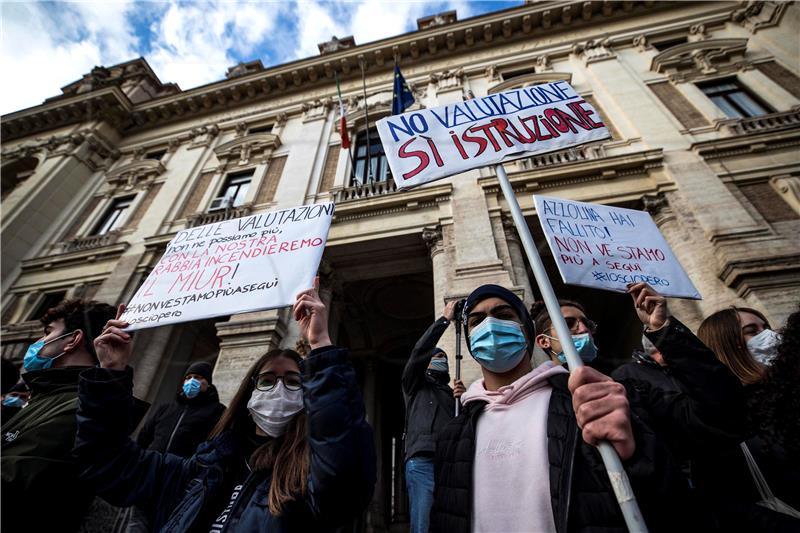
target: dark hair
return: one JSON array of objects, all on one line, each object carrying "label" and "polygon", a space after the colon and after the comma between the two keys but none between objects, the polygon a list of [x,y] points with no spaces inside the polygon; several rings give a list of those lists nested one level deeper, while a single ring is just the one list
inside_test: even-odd
[{"label": "dark hair", "polygon": [[[533,320],[536,333],[540,334],[549,329],[552,322],[548,311],[545,304],[542,300],[540,300],[533,303],[530,309],[530,314]],[[580,303],[572,300],[558,299],[559,307],[573,307],[579,309],[582,313],[586,314],[585,307]]]},{"label": "dark hair", "polygon": [[800,424],[796,416],[800,409],[800,397],[797,393],[798,383],[800,383],[800,306],[797,311],[790,315],[782,332],[783,338],[777,349],[777,354],[766,373],[763,385],[756,394],[752,403],[755,414],[751,418],[759,423],[761,431],[767,436],[768,441],[774,441],[783,446],[790,452],[790,456],[800,453]]},{"label": "dark hair", "polygon": [[743,312],[750,313],[760,318],[768,328],[770,323],[762,313],[752,308],[732,307],[720,310],[707,317],[698,328],[697,336],[707,347],[713,351],[717,358],[731,370],[743,384],[750,385],[761,381],[764,376],[764,366],[757,362],[748,349],[742,331],[738,313]]},{"label": "dark hair", "polygon": [[48,309],[40,319],[45,326],[59,319],[63,319],[65,326],[65,333],[81,330],[84,336],[84,348],[97,360],[93,344],[95,338],[99,336],[107,322],[116,317],[116,309],[108,304],[92,301],[74,299],[72,300],[64,300],[55,306]]},{"label": "dark hair", "polygon": [[[294,501],[297,495],[305,495],[310,462],[305,412],[301,412],[290,421],[284,436],[273,439],[257,448],[250,457],[248,465],[255,471],[272,469],[272,476],[268,496],[268,504],[270,512],[273,516],[281,516],[287,503]],[[255,388],[254,379],[267,362],[278,357],[289,358],[299,365],[303,359],[293,350],[275,349],[261,356],[247,372],[236,393],[209,436],[211,439],[229,430],[235,433],[239,439],[247,439],[255,433],[256,426],[249,414],[247,405]]]}]

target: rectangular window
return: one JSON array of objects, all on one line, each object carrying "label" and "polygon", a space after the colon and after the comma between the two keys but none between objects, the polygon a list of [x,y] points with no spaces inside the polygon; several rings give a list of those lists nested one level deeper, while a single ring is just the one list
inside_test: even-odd
[{"label": "rectangular window", "polygon": [[273,126],[272,124],[266,124],[268,125],[259,126],[248,129],[248,134],[267,133],[271,133]]},{"label": "rectangular window", "polygon": [[62,290],[48,293],[46,293],[34,310],[28,317],[29,320],[39,320],[45,313],[50,308],[54,307],[62,301],[63,301],[66,295],[66,291]]},{"label": "rectangular window", "polygon": [[216,210],[239,206],[244,204],[245,198],[255,170],[250,171],[229,175],[226,179],[224,184],[218,196],[212,203],[210,210]]},{"label": "rectangular window", "polygon": [[771,112],[767,106],[759,101],[751,94],[735,79],[717,80],[697,85],[729,118],[746,118],[766,114]]},{"label": "rectangular window", "polygon": [[145,159],[152,160],[160,161],[166,153],[166,150],[159,150],[151,152],[150,152],[145,155]]},{"label": "rectangular window", "polygon": [[117,229],[122,227],[126,220],[127,214],[134,197],[119,198],[115,199],[92,233],[92,235],[103,235]]},{"label": "rectangular window", "polygon": [[[372,127],[368,132],[362,132],[358,134],[355,146],[355,177],[359,183],[365,183],[373,181],[380,182],[391,179],[391,174],[383,148],[376,128]],[[370,169],[369,175],[365,172],[367,167],[367,139],[369,139],[369,147],[370,155],[369,159]]]}]

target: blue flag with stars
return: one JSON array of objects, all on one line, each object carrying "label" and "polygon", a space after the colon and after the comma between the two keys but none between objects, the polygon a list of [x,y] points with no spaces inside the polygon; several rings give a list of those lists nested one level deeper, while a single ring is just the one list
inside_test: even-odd
[{"label": "blue flag with stars", "polygon": [[395,62],[394,71],[394,81],[392,107],[392,115],[395,115],[403,113],[405,109],[411,106],[415,101],[415,99],[405,80],[400,71],[399,65]]}]

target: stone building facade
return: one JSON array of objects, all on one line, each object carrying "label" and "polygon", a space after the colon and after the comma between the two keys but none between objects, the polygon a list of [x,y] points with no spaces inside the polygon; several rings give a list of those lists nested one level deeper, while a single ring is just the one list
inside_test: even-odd
[{"label": "stone building facade", "polygon": [[[567,79],[603,115],[613,134],[609,141],[505,164],[509,177],[560,296],[582,300],[599,324],[600,356],[614,362],[626,359],[640,334],[628,297],[562,285],[541,234],[531,196],[532,192],[649,210],[704,299],[670,303],[675,314],[693,328],[714,310],[733,304],[757,307],[779,326],[800,300],[800,89],[800,5],[780,2],[540,1],[461,21],[454,11],[418,20],[417,31],[360,46],[349,37],[320,44],[320,55],[266,69],[258,60],[233,66],[222,81],[188,90],[160,81],[143,58],[93,70],[41,105],[2,116],[2,356],[18,361],[41,330],[36,318],[50,305],[65,297],[93,298],[111,303],[126,302],[158,260],[168,241],[181,229],[277,208],[329,200],[336,201],[336,214],[320,271],[334,341],[351,349],[379,450],[379,485],[362,527],[379,531],[401,527],[408,517],[402,473],[403,408],[398,378],[412,345],[449,300],[463,297],[481,283],[497,283],[511,288],[531,304],[539,294],[492,169],[475,170],[406,192],[396,191],[374,133],[374,121],[391,112],[393,60],[397,59],[416,97],[415,109],[543,82]],[[272,347],[295,347],[298,331],[285,308],[140,331],[136,339],[136,394],[151,402],[168,401],[190,361],[214,361],[215,381],[226,401],[254,358]],[[338,73],[347,107],[353,159],[340,147],[334,73]],[[480,373],[467,357],[463,373],[469,382]],[[365,175],[366,140],[370,132],[372,172]],[[454,334],[451,327],[441,344],[453,356]],[[364,100],[360,68],[364,67],[368,97]]]}]

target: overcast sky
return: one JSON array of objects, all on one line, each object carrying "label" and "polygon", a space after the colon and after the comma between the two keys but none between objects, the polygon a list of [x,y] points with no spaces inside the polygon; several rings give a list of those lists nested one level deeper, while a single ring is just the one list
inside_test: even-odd
[{"label": "overcast sky", "polygon": [[358,45],[416,29],[416,18],[453,9],[457,10],[459,19],[520,5],[523,1],[485,1],[449,0],[421,2],[408,0],[388,1],[380,0],[308,2],[266,1],[243,2],[212,0],[201,2],[119,2],[108,0],[100,2],[11,2],[0,0],[1,29],[0,33],[2,77],[0,84],[0,113],[4,114],[40,104],[45,98],[60,94],[60,87],[78,79],[96,65],[108,66],[141,56],[145,58],[163,82],[177,82],[183,90],[225,78],[227,68],[239,62],[260,59],[265,67],[318,54],[317,43],[353,34]]}]

